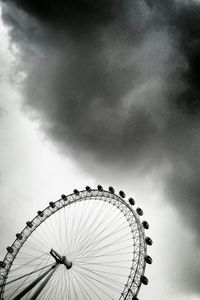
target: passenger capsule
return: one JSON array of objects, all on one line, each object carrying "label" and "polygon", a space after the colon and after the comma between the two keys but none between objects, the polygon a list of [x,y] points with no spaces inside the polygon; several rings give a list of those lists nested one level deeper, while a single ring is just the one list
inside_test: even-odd
[{"label": "passenger capsule", "polygon": [[115,192],[115,191],[113,187],[111,186],[110,185],[109,190],[113,195]]},{"label": "passenger capsule", "polygon": [[138,214],[138,215],[142,216],[143,214],[143,210],[142,209],[138,207],[136,210],[136,211]]},{"label": "passenger capsule", "polygon": [[103,187],[100,185],[97,186],[97,187],[99,191],[103,191]]},{"label": "passenger capsule", "polygon": [[79,194],[79,191],[76,189],[73,190],[73,191],[76,196],[80,195]]},{"label": "passenger capsule", "polygon": [[135,205],[135,200],[133,198],[129,198],[129,202],[131,205]]},{"label": "passenger capsule", "polygon": [[63,195],[62,193],[61,198],[66,201],[67,199],[67,197],[64,193]]},{"label": "passenger capsule", "polygon": [[145,240],[148,246],[149,244],[151,246],[153,243],[152,239],[150,237],[146,237]]},{"label": "passenger capsule", "polygon": [[125,198],[126,195],[125,194],[123,191],[120,191],[119,194],[122,198]]},{"label": "passenger capsule", "polygon": [[153,260],[152,259],[149,255],[146,255],[145,258],[145,262],[149,264],[152,264]]},{"label": "passenger capsule", "polygon": [[19,233],[17,233],[16,236],[18,240],[22,240],[23,236]]},{"label": "passenger capsule", "polygon": [[50,208],[55,208],[55,203],[51,201],[50,203],[49,201],[49,205],[52,207]]},{"label": "passenger capsule", "polygon": [[5,262],[1,261],[0,262],[0,268],[3,268],[3,270],[6,266]]},{"label": "passenger capsule", "polygon": [[147,221],[143,221],[142,224],[145,229],[149,229],[149,223]]},{"label": "passenger capsule", "polygon": [[92,191],[90,186],[86,186],[86,190],[87,192],[91,192]]},{"label": "passenger capsule", "polygon": [[29,221],[27,221],[26,224],[29,228],[32,228],[33,226],[33,224]]},{"label": "passenger capsule", "polygon": [[6,248],[8,252],[12,254],[14,251],[15,250],[11,247],[8,247]]},{"label": "passenger capsule", "polygon": [[37,214],[41,217],[45,216],[43,215],[45,214],[41,211],[38,211]]},{"label": "passenger capsule", "polygon": [[146,276],[142,275],[141,278],[141,283],[145,285],[148,285],[148,280]]}]

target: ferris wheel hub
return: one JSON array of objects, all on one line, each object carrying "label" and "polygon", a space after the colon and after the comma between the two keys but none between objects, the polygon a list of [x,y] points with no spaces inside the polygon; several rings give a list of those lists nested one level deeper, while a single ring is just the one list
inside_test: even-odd
[{"label": "ferris wheel hub", "polygon": [[65,265],[67,269],[71,269],[72,265],[72,262],[67,260],[66,256],[62,256],[53,249],[51,249],[50,252],[51,256],[55,259],[57,264],[63,264]]}]

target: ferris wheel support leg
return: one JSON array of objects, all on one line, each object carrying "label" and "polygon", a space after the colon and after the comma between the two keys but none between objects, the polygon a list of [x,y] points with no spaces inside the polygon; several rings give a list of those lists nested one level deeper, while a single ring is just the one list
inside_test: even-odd
[{"label": "ferris wheel support leg", "polygon": [[35,300],[45,287],[46,285],[49,281],[53,275],[55,271],[58,266],[58,263],[51,272],[46,278],[40,285],[34,294],[30,299],[31,300]]},{"label": "ferris wheel support leg", "polygon": [[13,300],[18,300],[23,299],[21,298],[25,295],[34,288],[36,284],[42,280],[46,275],[52,271],[52,272],[56,269],[57,265],[58,264],[54,265],[48,270],[42,274],[30,284],[15,297],[14,296]]}]

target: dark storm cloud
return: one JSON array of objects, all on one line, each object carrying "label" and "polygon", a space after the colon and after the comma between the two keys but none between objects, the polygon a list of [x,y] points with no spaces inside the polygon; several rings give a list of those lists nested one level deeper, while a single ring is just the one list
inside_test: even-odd
[{"label": "dark storm cloud", "polygon": [[[64,144],[72,144],[77,148],[90,153],[99,159],[106,159],[114,163],[117,158],[125,155],[136,161],[139,157],[145,159],[147,152],[150,156],[157,157],[161,145],[155,148],[155,144],[160,143],[160,129],[161,115],[165,108],[170,92],[177,93],[177,87],[183,91],[182,82],[178,79],[177,69],[186,69],[183,58],[175,48],[176,44],[166,23],[168,18],[163,17],[165,11],[170,10],[166,4],[159,5],[159,13],[145,2],[137,1],[105,1],[90,1],[60,1],[56,5],[52,2],[38,1],[7,1],[11,6],[3,11],[4,20],[12,26],[11,34],[13,38],[24,49],[23,58],[27,63],[24,67],[29,74],[25,84],[25,92],[27,96],[27,103],[45,117],[43,125],[52,137]],[[170,76],[176,77],[176,87]],[[23,10],[18,10],[13,3]]]},{"label": "dark storm cloud", "polygon": [[[40,120],[43,129],[51,139],[57,142],[62,151],[70,151],[84,165],[90,165],[94,159],[112,173],[115,164],[124,169],[129,166],[147,172],[152,168],[166,167],[165,181],[167,194],[180,211],[183,217],[199,236],[200,230],[199,220],[200,212],[200,162],[199,122],[200,101],[200,3],[192,1],[123,0],[91,1],[93,0],[47,1],[3,0],[3,19],[10,28],[10,34],[13,44],[20,48],[21,68],[20,78],[25,78],[22,82],[25,99],[24,107]],[[200,285],[193,282],[198,292]]]}]

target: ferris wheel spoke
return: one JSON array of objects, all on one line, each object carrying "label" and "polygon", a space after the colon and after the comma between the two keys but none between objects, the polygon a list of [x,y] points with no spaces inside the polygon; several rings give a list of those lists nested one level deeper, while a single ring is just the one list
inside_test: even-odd
[{"label": "ferris wheel spoke", "polygon": [[[36,230],[34,235],[31,235],[31,240],[33,244],[37,245],[44,250],[45,248],[47,253],[48,250],[46,250],[50,248],[44,243],[42,238],[40,234],[39,239],[35,236],[39,234],[38,233]],[[30,241],[28,240],[26,241],[30,243]]]},{"label": "ferris wheel spoke", "polygon": [[127,270],[127,267],[126,266],[122,266],[110,265],[106,263],[97,264],[95,263],[91,263],[89,264],[94,266],[98,267],[96,266],[103,267],[116,268],[123,269]]},{"label": "ferris wheel spoke", "polygon": [[23,264],[19,264],[13,263],[13,267],[14,266],[20,265],[19,266],[13,269],[12,268],[12,273],[19,270],[20,269],[30,264],[31,264],[39,259],[44,258],[45,255],[46,257],[46,254],[42,254],[41,256],[37,257],[35,257],[31,260]]},{"label": "ferris wheel spoke", "polygon": [[105,242],[108,238],[112,237],[113,238],[115,234],[119,234],[119,230],[118,229],[120,228],[117,228],[117,229],[111,232],[105,236],[102,236],[100,239],[98,236],[98,239],[95,239],[88,244],[86,245],[88,246],[84,248],[88,249],[85,251],[89,252],[88,251],[93,249],[96,245],[99,245],[102,241]]},{"label": "ferris wheel spoke", "polygon": [[40,246],[29,241],[26,243],[26,250],[31,251],[37,252],[45,254],[47,252],[45,251],[42,249],[41,248],[41,244]]},{"label": "ferris wheel spoke", "polygon": [[66,286],[65,293],[67,293],[67,300],[70,300],[70,281],[69,277],[70,279],[69,274],[68,272],[65,272],[65,277],[66,281],[65,279]]},{"label": "ferris wheel spoke", "polygon": [[[93,252],[92,253],[96,254],[101,253],[102,250],[107,249],[110,247],[117,246],[115,245],[124,244],[122,243],[127,242],[127,238],[126,240],[121,239],[121,236],[120,238],[115,240],[115,241],[107,243],[108,244],[103,244],[101,247],[101,245],[98,247],[94,249],[94,246],[85,250],[84,255],[90,253],[91,256],[91,252],[90,252],[93,248]],[[117,252],[117,249],[116,250]]]},{"label": "ferris wheel spoke", "polygon": [[[69,299],[70,299],[71,291],[71,284],[69,280]],[[70,272],[69,274],[69,278],[70,280]]]},{"label": "ferris wheel spoke", "polygon": [[[55,224],[52,224],[53,220],[52,220],[53,217],[54,220],[55,216],[55,212],[54,214],[53,212],[52,218],[50,218],[47,219],[48,226],[46,223],[46,225],[49,229],[49,236],[52,237],[53,235],[54,239],[54,244],[55,242],[57,246],[58,244],[58,240],[56,232],[56,228]],[[52,246],[52,241],[51,244],[51,249],[53,245]]]},{"label": "ferris wheel spoke", "polygon": [[6,285],[10,284],[14,282],[22,279],[23,278],[27,276],[29,276],[36,273],[49,267],[53,265],[54,264],[51,264],[46,266],[31,272],[21,276],[5,283],[2,285],[0,285],[0,287],[2,287]]},{"label": "ferris wheel spoke", "polygon": [[89,251],[94,250],[95,246],[99,245],[102,241],[105,242],[106,238],[107,238],[113,235],[114,233],[114,231],[112,232],[108,235],[106,236],[102,236],[101,238],[100,233],[97,238],[93,238],[95,239],[89,243],[84,243],[81,250],[78,252],[77,256],[82,256],[86,255]]},{"label": "ferris wheel spoke", "polygon": [[41,232],[37,231],[38,235],[40,236],[39,243],[41,243],[41,241],[42,241],[45,247],[45,248],[49,249],[51,247],[52,243],[51,234],[49,237],[48,232],[46,229],[47,228],[43,228],[46,226],[46,222],[44,222],[40,229]]},{"label": "ferris wheel spoke", "polygon": [[70,299],[68,291],[69,288],[68,287],[69,283],[70,285],[69,278],[69,272],[66,272],[64,269],[63,274],[63,280],[64,284],[63,293],[63,299],[66,299],[66,294],[68,294],[68,298]]},{"label": "ferris wheel spoke", "polygon": [[69,300],[72,299],[73,299],[72,296],[73,292],[72,285],[72,280],[71,276],[72,278],[71,273],[70,271],[68,274],[68,284],[69,292],[68,296]]},{"label": "ferris wheel spoke", "polygon": [[130,246],[126,246],[128,247],[122,247],[124,248],[117,249],[117,253],[114,252],[116,252],[116,248],[115,250],[104,253],[99,254],[101,255],[96,255],[90,256],[92,255],[86,256],[81,256],[82,261],[88,260],[89,259],[90,261],[94,259],[105,257],[112,257],[118,255],[122,256],[125,255],[134,253],[132,251],[130,252],[126,251],[128,252],[118,252],[125,249],[129,249],[133,248]]},{"label": "ferris wheel spoke", "polygon": [[[84,228],[84,232],[82,229],[81,233],[84,233],[84,236],[81,235],[80,237],[83,241],[85,238],[85,236],[88,236],[88,234],[92,227],[93,231],[98,229],[99,224],[99,220],[102,216],[102,213],[98,213],[98,211],[103,211],[103,208],[107,209],[106,208],[110,205],[107,203],[105,204],[104,202],[102,203],[94,202],[95,206],[91,208],[91,212],[89,212],[87,217],[86,218],[86,222],[90,221],[91,219],[91,214],[93,217],[93,222],[88,224],[88,226],[87,227],[85,222],[85,224],[83,224],[82,228]],[[110,213],[110,210],[107,210],[107,213],[103,215],[104,220],[109,217]],[[78,243],[81,243],[81,241],[79,238]],[[95,228],[93,225],[96,223]],[[97,217],[96,215],[97,213]]]},{"label": "ferris wheel spoke", "polygon": [[[44,280],[39,286],[32,296],[31,296],[30,300],[35,300],[39,295],[45,287],[51,278],[54,274],[56,270],[56,269],[58,266],[58,264],[53,266],[55,267],[50,269],[52,270],[49,273],[45,274],[46,278]],[[44,278],[43,275],[41,275],[42,279]],[[37,279],[38,280],[37,278],[36,283],[38,283]],[[18,298],[15,299],[18,300]],[[20,297],[19,299],[21,299]]]},{"label": "ferris wheel spoke", "polygon": [[[15,293],[20,291],[21,288],[26,284],[30,282],[33,282],[34,276],[38,276],[37,275],[36,272],[32,274],[33,276],[31,277],[30,275],[26,276],[24,280],[23,279],[19,285],[17,285],[13,286],[12,293],[11,293],[13,297]],[[48,262],[47,258],[45,257],[43,260],[45,264],[45,266]],[[33,271],[34,271],[38,270],[36,269],[41,266],[41,264],[39,265],[37,265]],[[41,275],[41,271],[43,270],[39,271],[40,272],[39,276]],[[10,287],[9,290],[11,291]],[[14,288],[14,293],[13,291]],[[34,277],[36,278],[38,277]]]},{"label": "ferris wheel spoke", "polygon": [[[86,230],[85,227],[86,229],[86,224],[90,218],[90,212],[91,214],[90,210],[89,212],[87,211],[88,216],[87,214],[86,217],[84,213],[83,213],[79,219],[79,223],[77,228],[76,233],[73,239],[73,244],[71,248],[73,253],[74,249],[74,247],[78,244],[79,244],[81,239],[83,238],[83,233],[84,235]],[[85,211],[85,205],[87,208],[87,202],[85,199],[84,204],[83,212],[86,212]],[[85,217],[85,221],[84,219],[83,217]],[[96,210],[96,205],[95,208]],[[85,223],[82,223],[83,222]]]},{"label": "ferris wheel spoke", "polygon": [[79,263],[79,265],[88,265],[86,264],[91,265],[101,265],[103,263],[107,263],[113,265],[111,264],[121,263],[128,262],[132,261],[129,259],[125,259],[127,260],[117,260],[107,261],[109,260],[104,261],[102,260],[98,262],[88,262],[90,261]]},{"label": "ferris wheel spoke", "polygon": [[59,233],[58,233],[60,241],[60,246],[62,247],[60,247],[62,250],[65,249],[65,241],[63,241],[64,236],[63,233],[63,228],[62,228],[63,226],[62,221],[63,217],[62,216],[63,213],[60,208],[59,212],[58,221],[58,225]]},{"label": "ferris wheel spoke", "polygon": [[60,298],[58,299],[64,299],[63,295],[64,297],[64,284],[63,280],[64,276],[63,278],[64,274],[63,274],[65,270],[62,270],[60,276]]},{"label": "ferris wheel spoke", "polygon": [[[78,263],[86,261],[90,261],[94,259],[96,257],[101,257],[101,258],[109,255],[106,255],[108,252],[109,254],[108,249],[113,249],[113,246],[117,246],[126,242],[127,242],[127,238],[126,240],[121,240],[122,239],[106,244],[107,245],[103,244],[102,247],[100,244],[98,248],[94,248],[92,252],[89,251],[89,250],[82,255],[77,255],[75,259],[74,258],[74,262]],[[110,255],[111,257],[115,254],[116,255],[120,255],[120,253],[116,247],[115,251],[112,251],[112,255]],[[105,253],[105,250],[107,250],[107,253]],[[126,247],[127,249],[131,247]],[[131,253],[133,252],[128,252]],[[86,256],[83,256],[84,255]]]},{"label": "ferris wheel spoke", "polygon": [[[78,299],[78,297],[75,286],[75,282],[76,281],[72,280],[72,284],[73,290],[75,297],[75,299],[79,300]],[[73,271],[71,274],[73,278]]]},{"label": "ferris wheel spoke", "polygon": [[[113,275],[116,277],[120,277],[127,278],[127,275],[119,274],[115,272],[108,272],[104,270],[103,269],[103,273],[106,274],[114,276]],[[102,272],[102,270],[97,271],[99,270],[97,269],[94,270],[97,272]]]},{"label": "ferris wheel spoke", "polygon": [[79,277],[74,274],[73,275],[75,278],[78,284],[81,288],[82,296],[83,294],[84,299],[87,300],[88,298],[86,298],[85,295],[88,297],[89,297],[89,299],[93,300],[92,299],[88,293],[87,291],[82,284],[80,279],[78,278]]},{"label": "ferris wheel spoke", "polygon": [[[105,261],[94,263],[96,262],[90,263],[89,262],[85,263],[79,264],[79,267],[83,267],[87,266],[98,268],[98,267],[101,268],[104,266],[111,267],[117,267],[115,268],[119,267],[120,269],[121,265],[116,265],[116,263],[123,262],[131,262],[128,260],[125,261],[119,261],[111,262]],[[127,269],[127,267],[124,267],[123,265],[123,267]]]},{"label": "ferris wheel spoke", "polygon": [[60,299],[57,296],[59,295],[60,285],[59,286],[60,278],[60,271],[57,269],[53,277],[52,277],[50,282],[49,283],[48,288],[47,286],[43,292],[42,297],[44,297],[43,295],[47,294],[47,299],[49,299],[50,294],[51,296],[51,298],[54,299]]},{"label": "ferris wheel spoke", "polygon": [[[99,223],[97,222],[99,218],[98,219],[98,216],[96,220],[95,220],[97,225],[95,226],[97,227],[92,226],[93,224],[89,226],[89,229],[88,231],[85,231],[84,233],[84,237],[83,235],[81,240],[79,240],[79,246],[77,250],[74,251],[79,251],[79,249],[83,247],[83,244],[80,243],[83,242],[85,244],[87,244],[87,240],[91,237],[92,234],[96,233],[99,228],[103,223],[104,225],[105,220],[109,219],[109,216],[111,212],[112,211],[108,210],[107,214],[104,215],[102,220]],[[105,230],[101,230],[103,231],[98,234],[100,234],[107,229],[103,229]],[[89,235],[89,230],[91,230],[92,229],[91,233]],[[101,214],[99,214],[99,216],[100,218]],[[108,225],[109,227],[109,224]]]},{"label": "ferris wheel spoke", "polygon": [[106,280],[107,283],[108,281],[118,286],[121,285],[122,285],[123,288],[124,284],[121,281],[115,280],[111,278],[108,276],[106,276],[104,271],[100,271],[98,272],[85,267],[79,267],[83,270],[89,273],[93,274],[98,277],[102,278]]},{"label": "ferris wheel spoke", "polygon": [[[84,199],[82,207],[83,206],[81,211],[83,212],[81,213],[80,214],[79,221],[76,232],[75,236],[73,240],[74,240],[74,245],[78,244],[83,233],[83,228],[85,228],[85,227],[82,222],[83,222],[85,214],[87,207],[87,203],[89,202],[85,200]],[[72,247],[72,252],[73,250],[73,245]],[[101,203],[100,203],[101,205],[103,204]]]},{"label": "ferris wheel spoke", "polygon": [[[53,247],[56,245],[52,245],[53,240],[52,237],[54,237],[54,241],[55,239],[57,243],[56,243],[58,247],[57,234],[56,236],[56,231],[54,227],[51,222],[51,218],[47,219],[47,221],[50,228],[51,226],[51,232],[49,228],[48,232],[46,229],[47,225],[44,221],[41,227],[41,231],[40,234],[37,230],[38,237],[39,235],[39,241],[37,238],[37,242],[39,243],[39,246],[41,242],[42,244],[47,251],[48,251]],[[45,229],[43,228],[45,225]],[[54,217],[53,215],[52,217]]]},{"label": "ferris wheel spoke", "polygon": [[75,214],[74,210],[75,211],[76,202],[74,206],[71,206],[70,205],[70,209],[72,207],[72,211],[71,215],[72,221],[71,230],[71,234],[69,236],[69,241],[68,246],[69,246],[67,250],[67,251],[71,252],[70,251],[72,240],[74,228]]},{"label": "ferris wheel spoke", "polygon": [[68,276],[69,280],[69,297],[67,298],[71,299],[74,299],[74,294],[73,296],[74,292],[73,285],[72,275],[70,271],[68,275],[70,276]]},{"label": "ferris wheel spoke", "polygon": [[98,286],[91,280],[90,281],[90,277],[86,282],[86,280],[83,274],[82,273],[77,271],[77,274],[89,289],[90,290],[92,291],[93,295],[95,295],[99,300],[103,300],[102,299],[99,295],[98,293],[97,295],[97,290],[98,290],[102,293],[107,296],[111,299],[109,295],[108,295]]},{"label": "ferris wheel spoke", "polygon": [[63,278],[62,276],[63,280],[63,285],[62,283],[63,291],[63,295],[62,299],[65,299],[65,294],[66,292],[65,291],[67,290],[66,283],[66,279],[67,281],[66,277],[66,273],[68,272],[63,272]]},{"label": "ferris wheel spoke", "polygon": [[42,294],[41,295],[41,299],[45,298],[46,296],[46,299],[52,298],[53,299],[61,299],[59,295],[61,294],[62,288],[62,277],[61,266],[59,266],[54,274],[51,279],[48,285],[49,286],[46,286]]},{"label": "ferris wheel spoke", "polygon": [[[49,299],[49,297],[51,294],[52,296],[56,287],[54,283],[55,279],[56,275],[57,277],[56,271],[53,276],[54,280],[53,282],[52,278],[50,279],[48,283],[45,287],[41,292],[40,297],[39,295],[39,299],[44,299],[42,300]],[[28,297],[28,300],[29,300],[30,294]]]},{"label": "ferris wheel spoke", "polygon": [[[91,237],[92,243],[97,242],[95,243],[99,243],[98,238],[106,231],[107,231],[110,225],[109,223],[108,226],[102,229],[102,232],[101,230],[97,236],[96,234],[96,238],[93,238],[93,241]],[[116,232],[119,233],[119,230],[121,226],[120,226],[116,228],[106,236],[103,235],[101,239],[102,240],[104,240],[109,237]],[[82,249],[84,249],[84,247],[84,246],[88,246],[86,247],[85,248],[89,249],[88,248],[90,244],[87,243],[87,239],[82,246]],[[80,246],[79,247],[80,249]]]},{"label": "ferris wheel spoke", "polygon": [[100,286],[94,283],[94,281],[101,284],[104,288],[106,286],[110,289],[116,292],[119,292],[120,294],[120,291],[114,288],[106,283],[91,276],[81,271],[78,271],[79,273],[88,278],[89,281],[90,279],[90,283],[91,281],[93,285],[94,285],[100,290],[107,296],[111,299],[113,298],[101,288],[100,287]]},{"label": "ferris wheel spoke", "polygon": [[[34,238],[36,238],[36,239],[39,245],[40,245],[45,248],[47,252],[48,250],[51,246],[52,245],[48,243],[50,242],[46,240],[46,236],[43,232],[43,234],[39,232],[38,231],[36,228]],[[31,236],[31,241],[32,239],[32,234]],[[35,236],[36,234],[36,237]]]},{"label": "ferris wheel spoke", "polygon": [[[42,292],[41,296],[43,300],[48,299],[48,298],[50,294],[52,290],[53,292],[54,285],[53,287],[51,279],[48,285],[48,286],[45,287],[45,294],[44,291]],[[55,274],[54,275],[55,277]]]},{"label": "ferris wheel spoke", "polygon": [[18,295],[13,298],[13,300],[18,300],[22,298],[24,296],[40,281],[52,270],[52,267],[50,268],[46,271],[43,273],[33,281],[31,279],[31,283],[22,290],[19,293],[19,289],[24,286],[26,280],[22,283],[21,284],[17,289],[17,290],[14,291],[14,294],[12,294],[13,297],[15,293],[18,292]]},{"label": "ferris wheel spoke", "polygon": [[[83,217],[85,217],[84,222],[81,227],[81,230],[79,232],[80,237],[83,239],[83,234],[86,229],[88,225],[87,225],[90,220],[91,220],[91,215],[92,217],[96,208],[95,206],[94,208],[94,202],[92,206],[91,204],[87,210],[87,212],[86,216]],[[71,239],[71,245],[72,245],[71,249],[73,249],[73,243]],[[81,240],[78,240],[78,243],[81,243]],[[70,236],[73,237],[73,235]],[[84,231],[82,230],[84,229]]]},{"label": "ferris wheel spoke", "polygon": [[[56,232],[55,227],[56,229],[56,225],[52,226],[51,219],[52,218],[48,218],[47,221],[48,222],[44,222],[45,230],[45,232],[43,229],[44,235],[45,233],[48,239],[48,249],[50,249],[54,247],[55,249],[55,243],[57,246],[58,248],[58,241]],[[55,218],[55,213],[54,216]],[[51,231],[50,229],[51,227]],[[55,242],[56,239],[56,243]],[[52,238],[53,237],[55,238]]]},{"label": "ferris wheel spoke", "polygon": [[58,234],[60,242],[60,246],[62,246],[59,248],[64,249],[63,238],[63,236],[61,230],[61,216],[60,218],[61,213],[61,209],[59,209],[58,216],[58,221],[57,219],[58,223],[58,228],[57,226],[58,230]]},{"label": "ferris wheel spoke", "polygon": [[[62,252],[62,248],[60,244],[59,233],[58,219],[57,221],[58,216],[55,215],[57,214],[53,214],[54,222],[54,228],[53,233],[54,231],[54,236],[56,240],[57,249],[58,249],[61,254]],[[60,213],[58,212],[57,212],[58,214]]]},{"label": "ferris wheel spoke", "polygon": [[[91,228],[93,232],[94,231],[98,229],[99,225],[99,219],[100,221],[102,217],[102,213],[99,213],[98,215],[98,211],[102,211],[104,207],[105,211],[107,207],[107,204],[103,203],[96,204],[96,202],[94,202],[95,205],[90,215],[87,216],[86,220],[88,224],[86,227],[86,223],[82,228],[83,228],[79,239],[77,243],[81,245],[82,241],[85,241],[86,237],[88,237],[89,233],[91,230]],[[104,214],[105,219],[106,218],[110,212],[107,208],[107,213]],[[91,215],[92,215],[93,219],[92,221]]]},{"label": "ferris wheel spoke", "polygon": [[68,249],[69,245],[69,238],[68,233],[69,235],[68,230],[67,219],[68,219],[66,215],[66,206],[64,206],[64,230],[63,228],[65,235],[64,233],[65,237],[65,248]]},{"label": "ferris wheel spoke", "polygon": [[[12,295],[14,290],[14,293],[21,288],[19,287],[21,286],[30,280],[30,276],[26,276],[28,277],[25,277],[24,281],[23,279],[22,281],[19,285],[18,283],[13,284],[10,286],[9,287],[8,295]],[[12,271],[9,277],[9,278],[13,278],[13,277],[12,273],[13,273]],[[36,271],[38,266],[37,264],[33,271]],[[15,277],[14,278],[16,278],[18,274],[13,276]],[[19,273],[20,275],[22,274],[20,273]]]},{"label": "ferris wheel spoke", "polygon": [[60,287],[60,299],[63,299],[63,292],[64,288],[63,277],[63,271],[65,270],[61,271],[60,278],[60,284],[61,282]]},{"label": "ferris wheel spoke", "polygon": [[[76,203],[73,208],[72,223],[72,228],[69,242],[70,248],[69,247],[69,252],[72,252],[73,244],[73,242],[76,238],[77,230],[75,230],[75,223],[74,225],[75,219],[74,212],[75,208],[77,205],[77,203]],[[80,228],[80,233],[82,229],[83,228]],[[79,215],[76,215],[76,219],[78,216]],[[84,216],[83,213],[82,216]],[[81,206],[82,208],[82,205]]]},{"label": "ferris wheel spoke", "polygon": [[[100,258],[107,256],[112,256],[110,257],[117,255],[123,255],[132,254],[133,252],[134,251],[129,252],[128,253],[128,249],[132,249],[132,245],[127,245],[126,247],[118,248],[114,250],[110,251],[105,252],[107,253],[102,253],[98,255],[96,255],[96,251],[94,248],[94,251],[92,253],[88,254],[87,253],[84,257],[84,253],[83,255],[76,255],[76,261],[80,261],[79,260],[81,257],[81,261],[88,260],[88,259],[91,260],[95,258],[101,257]],[[119,252],[123,250],[123,251],[126,249],[127,251],[125,252]],[[120,241],[121,243],[121,238]],[[127,243],[127,240],[126,241]]]}]

